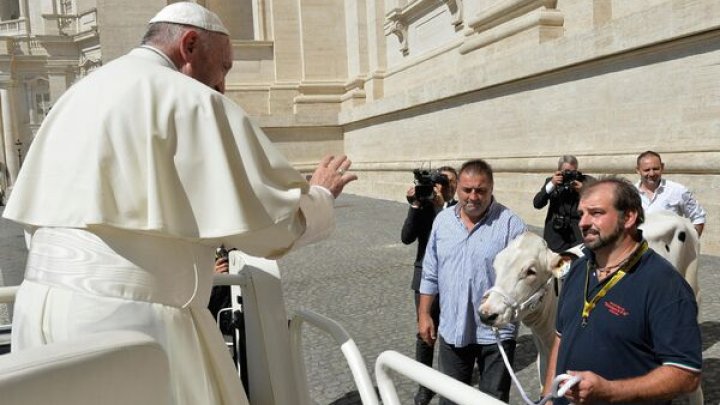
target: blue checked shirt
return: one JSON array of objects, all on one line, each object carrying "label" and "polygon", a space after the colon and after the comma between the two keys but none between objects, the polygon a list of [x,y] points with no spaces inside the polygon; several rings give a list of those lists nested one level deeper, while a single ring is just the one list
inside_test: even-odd
[{"label": "blue checked shirt", "polygon": [[[495,337],[491,329],[481,323],[477,311],[484,293],[495,284],[495,274],[492,264],[497,254],[507,246],[509,242],[526,230],[526,226],[521,218],[493,199],[485,217],[469,232],[460,218],[460,205],[448,208],[439,213],[434,221],[424,258],[420,294],[435,295],[439,293],[441,310],[440,315],[439,333],[446,342],[457,347],[462,347],[472,344],[495,344]],[[500,329],[501,340],[516,338],[517,325],[513,324]]]}]

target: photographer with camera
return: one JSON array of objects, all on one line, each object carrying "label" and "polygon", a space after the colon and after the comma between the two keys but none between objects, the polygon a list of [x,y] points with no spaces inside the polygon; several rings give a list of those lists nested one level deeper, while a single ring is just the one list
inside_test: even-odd
[{"label": "photographer with camera", "polygon": [[[401,239],[404,244],[411,244],[417,240],[418,244],[411,287],[415,292],[416,317],[419,300],[419,291],[422,272],[422,264],[428,240],[435,217],[443,208],[457,204],[454,198],[457,184],[457,171],[453,168],[445,165],[434,171],[426,171],[418,169],[414,171],[415,185],[408,190],[407,199],[410,205],[401,233]],[[416,334],[416,360],[432,368],[434,347],[426,343]],[[429,403],[436,393],[420,385],[413,401],[417,405],[424,405]],[[439,300],[436,300],[431,310],[431,315],[435,321],[435,325],[439,325]]]},{"label": "photographer with camera", "polygon": [[[218,322],[218,314],[221,310],[232,306],[231,295],[231,290],[230,286],[213,286],[209,300],[208,307],[214,319]],[[225,274],[229,273],[229,265],[228,256],[230,251],[237,250],[234,248],[226,248],[223,244],[215,250],[215,259],[214,274]],[[222,319],[219,323],[220,330],[223,335],[233,335],[231,317],[229,319]]]},{"label": "photographer with camera", "polygon": [[534,197],[533,206],[537,209],[541,209],[549,203],[549,207],[546,216],[543,236],[550,249],[557,253],[562,252],[572,247],[582,243],[582,236],[578,225],[579,221],[578,209],[579,197],[579,192],[585,182],[592,178],[582,174],[578,169],[578,162],[575,156],[565,155],[558,160],[558,169],[552,177],[548,177],[540,190]]}]

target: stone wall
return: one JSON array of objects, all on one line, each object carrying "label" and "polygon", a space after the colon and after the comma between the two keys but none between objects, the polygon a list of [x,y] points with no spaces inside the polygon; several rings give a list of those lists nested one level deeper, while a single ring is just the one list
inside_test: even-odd
[{"label": "stone wall", "polygon": [[[299,170],[310,170],[323,153],[348,153],[361,179],[349,186],[348,193],[401,201],[412,180],[411,170],[422,165],[458,164],[469,158],[484,157],[496,168],[496,197],[517,211],[531,224],[540,226],[545,212],[532,209],[530,201],[545,177],[555,169],[558,155],[576,154],[584,172],[595,175],[607,173],[622,174],[634,180],[635,155],[650,148],[661,153],[666,163],[666,176],[689,186],[710,213],[703,240],[703,252],[720,256],[720,227],[717,223],[720,169],[720,1],[711,0],[253,0],[240,6],[217,0],[197,0],[220,14],[232,29],[236,63],[227,78],[227,95],[243,106]],[[53,98],[75,79],[64,63],[70,60],[82,75],[99,64],[100,53],[104,64],[137,45],[150,17],[171,0],[96,0],[100,46],[84,47],[77,63],[66,55],[69,41],[47,41],[49,84]],[[56,28],[46,0],[32,0],[28,12],[38,34]],[[77,7],[89,7],[91,0],[82,0]]]},{"label": "stone wall", "polygon": [[[574,154],[579,158],[582,171],[595,175],[614,173],[638,180],[634,171],[636,154],[651,148],[661,153],[666,164],[666,177],[681,182],[691,188],[708,211],[708,225],[702,240],[704,253],[720,254],[720,228],[717,224],[720,181],[720,20],[720,3],[709,1],[657,1],[647,2],[597,1],[565,1],[551,2],[513,1],[495,3],[541,6],[528,11],[508,8],[514,19],[507,20],[482,10],[466,19],[466,24],[478,26],[464,31],[464,37],[447,30],[445,43],[413,55],[413,42],[409,40],[406,58],[389,55],[382,99],[341,111],[340,122],[344,128],[345,152],[351,156],[362,179],[351,186],[349,192],[401,201],[412,180],[411,169],[429,161],[434,166],[450,163],[457,165],[468,158],[486,157],[496,169],[496,196],[534,225],[542,224],[545,212],[532,209],[531,201],[546,176],[555,169],[558,154]],[[534,17],[520,30],[512,25],[534,13],[546,14]],[[408,38],[421,37],[410,24]],[[388,51],[401,52],[396,45],[389,44]],[[401,41],[388,35],[388,41]]]}]

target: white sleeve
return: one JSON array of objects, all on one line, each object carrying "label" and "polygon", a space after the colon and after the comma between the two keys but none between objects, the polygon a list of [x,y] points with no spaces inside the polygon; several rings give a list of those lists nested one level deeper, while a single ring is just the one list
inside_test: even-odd
[{"label": "white sleeve", "polygon": [[554,183],[551,181],[550,181],[546,184],[545,189],[545,190],[547,194],[551,194],[555,187]]},{"label": "white sleeve", "polygon": [[698,203],[693,194],[689,190],[685,190],[682,195],[683,205],[682,209],[685,217],[689,218],[693,225],[704,224],[706,220],[706,212],[702,206]]},{"label": "white sleeve", "polygon": [[301,211],[305,219],[305,231],[294,244],[293,249],[298,248],[327,238],[333,231],[335,227],[334,202],[335,199],[329,190],[321,186],[313,185],[307,194],[302,195],[299,202]]}]

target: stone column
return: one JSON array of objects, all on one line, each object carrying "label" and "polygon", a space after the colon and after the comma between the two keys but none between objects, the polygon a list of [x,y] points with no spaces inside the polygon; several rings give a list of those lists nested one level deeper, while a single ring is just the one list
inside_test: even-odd
[{"label": "stone column", "polygon": [[368,67],[367,42],[367,18],[365,18],[366,9],[365,0],[345,0],[346,30],[346,40],[348,68],[348,79],[351,80],[361,76],[364,78],[367,74]]},{"label": "stone column", "polygon": [[25,31],[26,35],[30,35],[31,31],[30,16],[29,18],[28,11],[28,0],[18,0],[19,4],[19,15],[21,19],[24,19]]},{"label": "stone column", "polygon": [[345,3],[337,0],[303,0],[299,2],[300,8],[300,26],[301,56],[303,61],[302,70],[302,82],[322,82],[344,80],[347,76],[346,20],[331,17],[334,16],[343,16],[345,12]]},{"label": "stone column", "polygon": [[274,35],[273,34],[276,69],[276,80],[280,83],[298,83],[301,79],[302,75],[301,30],[299,18],[300,16],[300,0],[273,0],[273,21]]},{"label": "stone column", "polygon": [[31,127],[35,126],[36,124],[37,108],[36,103],[34,98],[36,82],[26,81],[25,80],[24,85],[25,97],[29,115],[29,122]]},{"label": "stone column", "polygon": [[270,87],[269,104],[269,110],[271,114],[280,115],[293,115],[294,104],[293,100],[299,93],[299,86],[303,73],[303,58],[301,50],[300,5],[300,0],[272,0],[271,6],[272,10],[271,16],[272,36],[273,45],[275,69],[275,83]]},{"label": "stone column", "polygon": [[16,126],[13,108],[13,99],[12,84],[8,83],[0,83],[0,113],[2,116],[2,124],[4,144],[5,160],[7,167],[9,178],[9,188],[12,188],[16,180],[20,166],[17,150],[15,143],[19,136]]},{"label": "stone column", "polygon": [[[0,109],[0,188],[2,191],[2,193],[6,193],[9,180],[7,176],[7,169],[6,171],[7,163],[6,152],[5,143],[6,145],[5,138],[3,127],[3,115]],[[4,203],[7,199],[7,195],[2,195],[0,198],[0,202]]]},{"label": "stone column", "polygon": [[382,98],[384,94],[383,78],[387,64],[384,29],[385,11],[383,0],[369,0],[366,2],[367,36],[368,68],[369,72],[366,84],[366,93],[369,101],[376,100]]},{"label": "stone column", "polygon": [[254,39],[260,41],[266,40],[267,36],[266,27],[266,9],[265,0],[252,0],[253,23],[253,27]]},{"label": "stone column", "polygon": [[19,14],[19,18],[27,18],[28,16],[28,3],[27,5],[28,0],[17,0],[18,2]]}]

